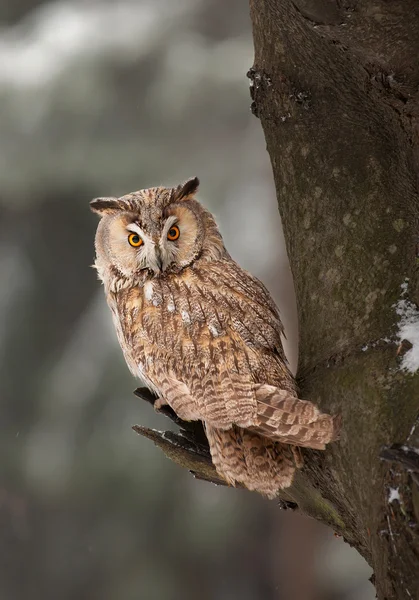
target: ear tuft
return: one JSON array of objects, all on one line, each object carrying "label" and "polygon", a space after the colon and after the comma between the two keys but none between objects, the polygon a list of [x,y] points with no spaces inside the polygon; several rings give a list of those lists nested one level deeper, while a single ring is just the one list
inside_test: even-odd
[{"label": "ear tuft", "polygon": [[178,186],[175,191],[174,197],[174,201],[187,200],[194,196],[199,186],[199,181],[198,177],[195,177]]},{"label": "ear tuft", "polygon": [[118,199],[113,197],[106,198],[97,198],[93,199],[90,203],[90,207],[92,211],[102,216],[106,214],[111,214],[117,211],[121,210],[121,205]]}]

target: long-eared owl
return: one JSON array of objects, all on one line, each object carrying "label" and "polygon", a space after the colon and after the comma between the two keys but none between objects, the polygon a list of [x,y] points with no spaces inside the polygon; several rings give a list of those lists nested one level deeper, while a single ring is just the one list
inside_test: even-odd
[{"label": "long-eared owl", "polygon": [[269,293],[262,283],[239,266],[228,254],[213,216],[195,198],[199,180],[195,178],[174,188],[157,187],[134,192],[118,198],[99,198],[91,201],[91,209],[101,217],[96,236],[96,268],[102,281],[125,359],[133,375],[142,379],[159,397],[156,405],[168,404],[182,420],[202,420],[207,435],[213,462],[220,476],[233,485],[238,483],[273,498],[280,489],[291,485],[295,470],[302,462],[298,447],[321,449],[338,437],[339,418],[321,413],[313,403],[298,399],[294,379],[288,368],[281,342],[282,326],[277,309]]}]

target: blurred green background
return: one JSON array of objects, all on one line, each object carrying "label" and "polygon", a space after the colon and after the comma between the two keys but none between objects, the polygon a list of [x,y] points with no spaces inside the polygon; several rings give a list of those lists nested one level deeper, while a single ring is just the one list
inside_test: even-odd
[{"label": "blurred green background", "polygon": [[175,185],[197,174],[202,181],[200,199],[215,213],[230,254],[267,284],[279,304],[288,334],[291,363],[295,366],[297,332],[294,301],[268,157],[260,124],[251,114],[246,72],[254,59],[247,2],[243,0],[146,0],[45,2],[34,0],[0,0],[0,452],[0,600],[231,600],[368,600],[374,598],[369,569],[356,553],[315,522],[280,510],[276,504],[244,491],[220,488],[193,479],[130,429],[135,422],[163,429],[169,424],[131,393],[137,385],[124,364],[101,288],[91,267],[96,219],[89,211],[88,200],[99,195],[117,195],[158,184]]}]

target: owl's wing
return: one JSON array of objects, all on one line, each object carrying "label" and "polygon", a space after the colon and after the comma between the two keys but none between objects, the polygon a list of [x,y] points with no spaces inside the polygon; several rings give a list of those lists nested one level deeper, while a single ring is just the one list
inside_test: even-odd
[{"label": "owl's wing", "polygon": [[[176,327],[182,329],[181,341],[168,368],[172,389],[178,388],[181,381],[189,391],[188,399],[189,413],[217,428],[226,430],[235,425],[287,443],[320,448],[337,436],[337,423],[329,415],[321,415],[315,405],[298,399],[293,378],[288,369],[280,338],[283,329],[275,304],[263,284],[229,260],[209,263],[202,269],[195,269],[177,280],[174,288],[165,290],[164,294],[175,299],[176,314],[183,315],[183,323]],[[173,392],[167,388],[161,391],[168,396]],[[196,403],[192,409],[191,400]]]},{"label": "owl's wing", "polygon": [[[283,330],[277,308],[265,286],[258,280],[243,270],[232,261],[220,267],[220,263],[213,264],[212,268],[217,271],[218,279],[225,282],[220,291],[229,303],[235,316],[232,321],[232,328],[239,333],[247,353],[253,355],[255,364],[251,366],[250,375],[255,382],[263,382],[254,386],[256,405],[256,420],[248,428],[262,435],[287,443],[319,449],[324,449],[326,443],[338,439],[341,418],[322,413],[312,402],[300,400],[297,396],[294,380],[288,368],[281,341]],[[266,380],[276,385],[267,385]],[[234,287],[234,292],[228,291]]]},{"label": "owl's wing", "polygon": [[[257,405],[248,357],[232,336],[225,333],[212,338],[204,326],[201,330],[199,342],[189,342],[188,337],[180,344],[174,356],[165,364],[159,368],[166,373],[159,377],[159,389],[167,401],[181,418],[189,420],[200,420],[210,423],[216,428],[224,430],[230,429],[233,424],[246,428],[257,423]],[[182,357],[177,353],[182,345]]]},{"label": "owl's wing", "polygon": [[[204,268],[187,270],[179,277],[162,281],[162,299],[171,309],[167,319],[164,336],[171,348],[167,347],[168,360],[162,367],[168,377],[159,376],[159,387],[170,403],[171,387],[178,387],[179,382],[185,384],[196,404],[192,412],[219,429],[230,429],[233,424],[246,428],[257,423],[257,405],[255,393],[255,379],[252,374],[258,369],[259,359],[256,347],[265,347],[270,339],[279,339],[282,327],[273,304],[269,309],[252,281],[246,292],[239,279],[234,281],[229,275],[230,261],[222,261],[217,270],[212,271],[207,263]],[[256,344],[253,351],[245,341]],[[171,383],[161,385],[164,378]],[[166,335],[170,326],[172,334]]]},{"label": "owl's wing", "polygon": [[279,439],[284,443],[317,449],[324,449],[326,444],[339,438],[341,422],[340,416],[333,416],[321,413],[317,407],[311,402],[301,400],[286,391],[270,385],[265,384],[256,387],[257,411],[257,424],[249,429],[270,438]]},{"label": "owl's wing", "polygon": [[293,453],[289,446],[264,438],[250,431],[234,427],[226,431],[219,430],[206,423],[205,429],[211,451],[212,460],[218,472],[230,485],[234,485],[238,482],[244,484],[248,489],[257,491],[270,498],[277,496],[278,490],[291,486],[296,467]]}]

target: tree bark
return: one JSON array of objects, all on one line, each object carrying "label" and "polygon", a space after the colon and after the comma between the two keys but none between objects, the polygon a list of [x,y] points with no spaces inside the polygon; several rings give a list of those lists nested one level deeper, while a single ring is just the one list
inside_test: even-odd
[{"label": "tree bark", "polygon": [[343,525],[340,530],[374,568],[378,598],[419,598],[418,485],[401,462],[380,462],[381,446],[398,442],[410,444],[419,448],[419,430],[414,430],[419,408],[419,375],[402,370],[403,351],[396,334],[399,318],[395,305],[403,298],[412,303],[418,303],[418,252],[419,110],[419,4],[414,0],[373,0],[340,2],[332,0],[250,0],[256,60],[249,74],[252,80],[253,110],[261,119],[272,164],[278,200],[296,291],[300,325],[299,376],[302,398],[309,398],[330,412],[343,414],[344,428],[341,441],[323,454],[308,452],[304,476],[336,510]]},{"label": "tree bark", "polygon": [[[267,142],[298,303],[300,336],[298,377],[302,397],[316,402],[324,411],[343,414],[342,441],[330,445],[326,452],[304,451],[305,465],[292,487],[283,492],[283,500],[331,526],[364,556],[374,570],[379,600],[419,598],[419,374],[413,369],[404,369],[406,355],[419,350],[400,339],[400,301],[414,314],[419,301],[418,252],[419,110],[419,2],[411,0],[250,0],[256,58],[250,72],[253,113],[260,118]],[[199,442],[191,448],[194,432],[190,425],[177,436],[138,430],[152,439],[172,458],[205,479],[219,482],[198,429]],[[415,330],[419,338],[419,319]]]}]

